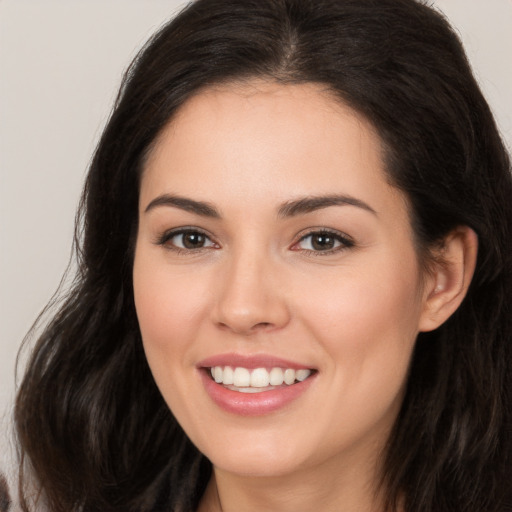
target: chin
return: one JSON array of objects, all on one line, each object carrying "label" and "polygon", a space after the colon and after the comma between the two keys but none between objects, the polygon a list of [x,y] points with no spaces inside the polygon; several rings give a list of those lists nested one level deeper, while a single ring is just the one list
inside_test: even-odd
[{"label": "chin", "polygon": [[282,460],[276,461],[274,457],[265,457],[265,455],[260,456],[255,454],[250,457],[221,457],[211,460],[214,467],[224,472],[247,478],[272,478],[284,476],[295,472],[300,469],[301,465],[298,461],[288,461]]},{"label": "chin", "polygon": [[260,439],[252,439],[249,435],[237,443],[233,436],[227,438],[233,442],[209,444],[201,451],[205,454],[215,467],[223,471],[245,477],[275,477],[293,473],[305,466],[310,458],[304,450],[306,447],[304,442],[286,443],[286,439],[269,438],[259,434]]}]

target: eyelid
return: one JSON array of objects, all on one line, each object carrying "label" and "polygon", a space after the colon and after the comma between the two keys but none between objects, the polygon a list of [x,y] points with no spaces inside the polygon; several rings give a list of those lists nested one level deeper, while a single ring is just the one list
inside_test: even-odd
[{"label": "eyelid", "polygon": [[[213,248],[217,248],[220,246],[209,233],[205,230],[196,226],[179,226],[181,227],[172,228],[164,231],[156,237],[154,242],[155,244],[177,252],[190,253],[195,252],[195,253]],[[179,235],[187,234],[188,233],[195,233],[200,234],[207,238],[212,244],[208,246],[194,249],[183,248],[169,243],[172,238]]]},{"label": "eyelid", "polygon": [[[331,228],[319,227],[313,227],[315,228],[310,228],[298,234],[294,243],[292,244],[291,249],[300,252],[321,256],[335,253],[354,247],[355,243],[353,239],[345,233]],[[296,248],[302,241],[314,235],[329,235],[335,238],[339,243],[339,245],[331,249],[322,250],[306,249]]]},{"label": "eyelid", "polygon": [[[353,239],[345,233],[331,228],[319,227],[313,227],[303,231],[298,234],[290,249],[299,252],[317,255],[326,255],[331,254],[351,248],[355,245]],[[176,252],[191,253],[196,253],[214,248],[216,249],[220,248],[219,244],[215,241],[214,237],[205,230],[196,226],[181,226],[166,230],[157,236],[154,242],[155,244]],[[331,235],[339,244],[331,249],[320,250],[298,248],[298,245],[306,239],[315,235]],[[173,238],[173,237],[189,233],[195,233],[203,235],[210,243],[210,245],[196,248],[184,248],[168,242]]]}]

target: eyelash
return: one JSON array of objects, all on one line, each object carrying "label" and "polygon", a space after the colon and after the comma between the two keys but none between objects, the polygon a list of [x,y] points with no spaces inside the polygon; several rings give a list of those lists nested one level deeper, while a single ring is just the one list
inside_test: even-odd
[{"label": "eyelash", "polygon": [[[354,242],[348,237],[340,232],[326,229],[316,229],[301,236],[299,240],[292,245],[291,250],[317,256],[329,255],[354,247]],[[179,254],[184,254],[197,253],[212,248],[219,248],[218,244],[215,243],[207,233],[197,228],[191,227],[184,227],[167,231],[158,237],[155,243]],[[314,236],[333,239],[335,246],[324,250],[307,249],[298,247],[300,243]],[[170,243],[173,238],[186,235],[193,235],[203,237],[205,241],[209,241],[209,245],[193,248],[181,247],[174,243]],[[183,244],[183,238],[181,243]]]},{"label": "eyelash", "polygon": [[[156,239],[156,244],[162,246],[179,254],[184,254],[197,253],[210,248],[218,248],[218,246],[207,233],[197,228],[189,227],[180,228],[171,230],[165,232]],[[194,248],[179,247],[174,243],[171,242],[172,239],[181,235],[181,236],[188,235],[194,235],[204,237],[204,239],[210,242],[210,245]]]},{"label": "eyelash", "polygon": [[[349,237],[338,231],[326,229],[316,229],[318,230],[313,230],[302,236],[300,238],[297,242],[293,244],[292,249],[297,251],[302,252],[316,256],[322,256],[331,255],[338,252],[354,247],[355,243]],[[331,248],[323,250],[319,250],[298,248],[295,249],[300,243],[314,236],[320,237],[318,236],[334,239],[334,244],[338,244]]]}]

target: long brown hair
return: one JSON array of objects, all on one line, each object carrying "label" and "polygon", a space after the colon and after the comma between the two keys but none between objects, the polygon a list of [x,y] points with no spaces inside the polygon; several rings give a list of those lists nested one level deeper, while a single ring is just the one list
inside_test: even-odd
[{"label": "long brown hair", "polygon": [[8,487],[7,482],[4,476],[0,473],[0,512],[6,512],[10,509],[11,501]]}]

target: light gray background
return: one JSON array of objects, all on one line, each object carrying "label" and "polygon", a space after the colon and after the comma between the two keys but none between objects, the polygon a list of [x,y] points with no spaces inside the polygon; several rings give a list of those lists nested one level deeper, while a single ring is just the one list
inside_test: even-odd
[{"label": "light gray background", "polygon": [[[123,71],[145,40],[184,3],[178,0],[0,0],[0,420],[5,409],[3,423],[7,426],[14,389],[14,369],[16,353],[25,334],[56,288],[69,260],[75,211],[88,161],[110,110]],[[444,11],[460,33],[482,87],[492,106],[508,146],[512,147],[512,0],[437,0],[432,3]]]}]

